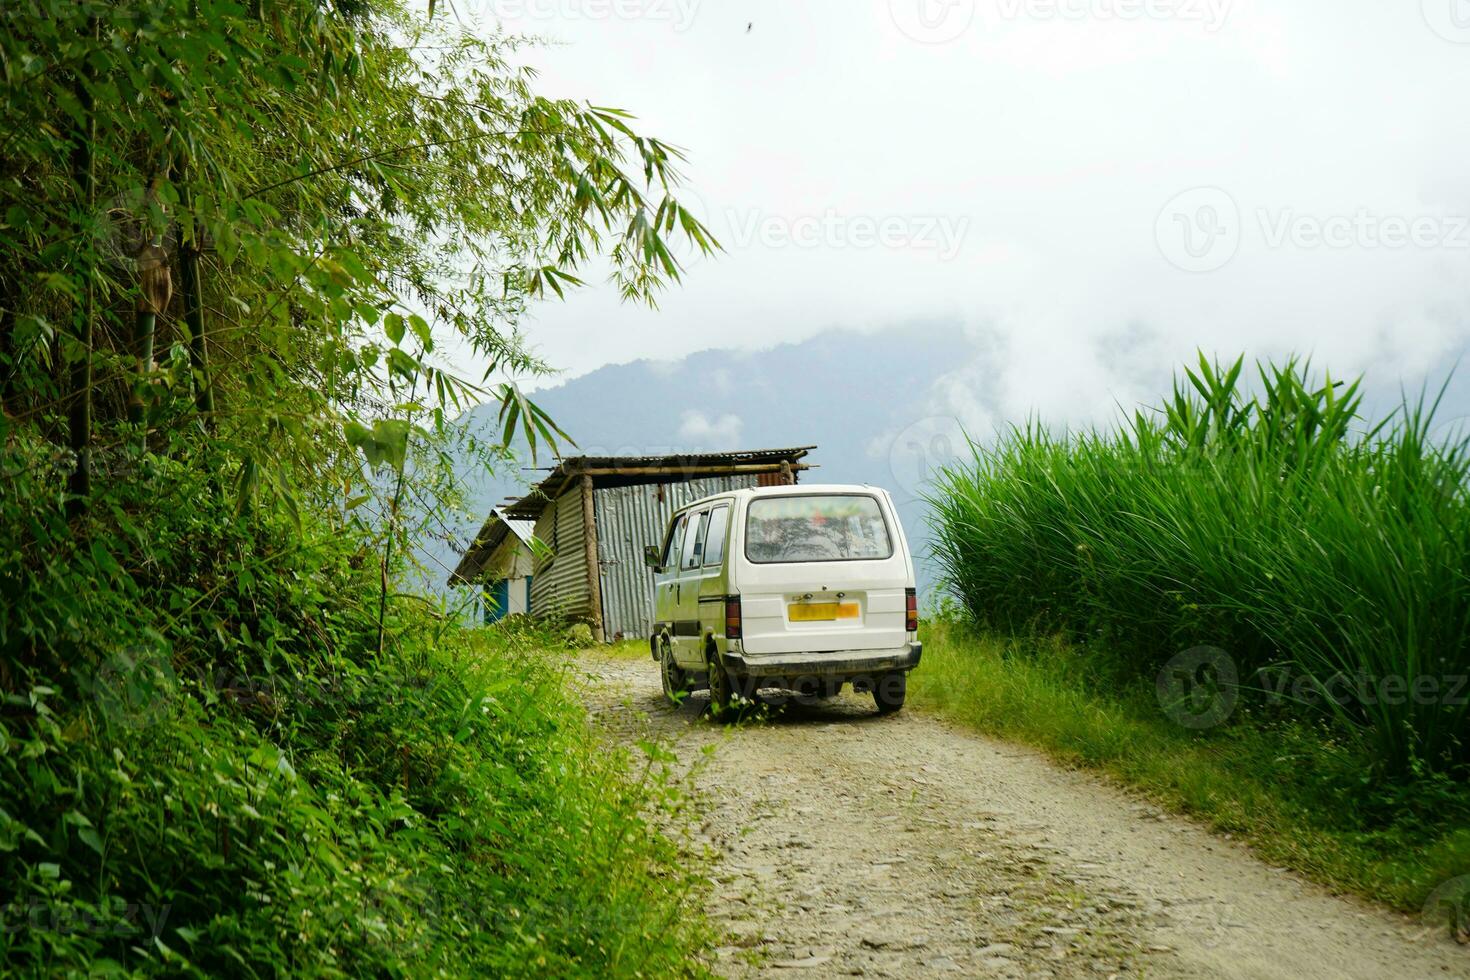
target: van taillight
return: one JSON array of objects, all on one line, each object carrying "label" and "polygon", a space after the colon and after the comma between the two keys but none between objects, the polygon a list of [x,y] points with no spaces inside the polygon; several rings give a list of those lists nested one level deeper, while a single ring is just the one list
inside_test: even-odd
[{"label": "van taillight", "polygon": [[915,588],[907,588],[906,593],[906,632],[917,632],[918,626],[918,617],[917,596]]},{"label": "van taillight", "polygon": [[738,596],[730,596],[725,599],[725,637],[729,640],[737,640],[742,638],[741,600]]}]

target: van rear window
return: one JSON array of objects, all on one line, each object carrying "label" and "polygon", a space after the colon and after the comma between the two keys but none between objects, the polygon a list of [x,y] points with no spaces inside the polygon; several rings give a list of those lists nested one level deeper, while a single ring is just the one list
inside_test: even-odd
[{"label": "van rear window", "polygon": [[784,563],[884,559],[893,556],[893,547],[887,526],[877,500],[871,496],[856,494],[763,497],[752,500],[747,510],[745,551],[747,559],[755,563]]}]

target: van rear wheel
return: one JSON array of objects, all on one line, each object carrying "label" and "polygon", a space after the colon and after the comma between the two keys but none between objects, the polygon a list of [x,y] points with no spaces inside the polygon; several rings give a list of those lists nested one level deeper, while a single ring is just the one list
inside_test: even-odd
[{"label": "van rear wheel", "polygon": [[707,654],[707,662],[710,697],[710,709],[713,717],[718,718],[727,713],[734,702],[735,696],[733,680],[720,662],[718,654],[710,650]]},{"label": "van rear wheel", "polygon": [[906,672],[889,672],[877,678],[872,690],[877,709],[880,714],[890,714],[898,711],[903,707],[906,697]]},{"label": "van rear wheel", "polygon": [[672,647],[667,637],[660,639],[660,670],[663,693],[669,702],[676,706],[681,704],[690,687],[690,679],[688,673],[681,668],[674,659]]}]

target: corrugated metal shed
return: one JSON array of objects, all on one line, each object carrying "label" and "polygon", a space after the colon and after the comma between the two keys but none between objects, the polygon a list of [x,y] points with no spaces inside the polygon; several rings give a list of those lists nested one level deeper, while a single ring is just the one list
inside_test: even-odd
[{"label": "corrugated metal shed", "polygon": [[730,490],[757,486],[759,477],[751,473],[701,478],[668,484],[632,485],[594,489],[594,496],[601,582],[604,631],[608,640],[649,635],[652,619],[653,574],[642,559],[645,545],[662,543],[664,532],[676,509],[701,498]]},{"label": "corrugated metal shed", "polygon": [[533,568],[531,606],[536,615],[591,619],[593,612],[585,555],[585,542],[580,493],[575,488],[543,508],[535,527],[536,537],[548,547]]},{"label": "corrugated metal shed", "polygon": [[450,578],[451,585],[473,583],[512,522],[531,522],[540,545],[531,583],[532,614],[582,619],[590,623],[598,640],[647,634],[651,624],[652,576],[643,563],[643,547],[660,542],[673,511],[694,500],[727,490],[797,481],[800,472],[811,467],[802,461],[814,445],[789,448],[657,456],[579,457],[561,460],[526,496],[496,508]]}]

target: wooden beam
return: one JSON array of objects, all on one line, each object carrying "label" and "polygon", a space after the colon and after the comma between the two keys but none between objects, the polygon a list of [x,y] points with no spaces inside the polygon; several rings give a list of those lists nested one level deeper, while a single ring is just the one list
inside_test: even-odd
[{"label": "wooden beam", "polygon": [[593,480],[591,475],[583,474],[581,478],[581,498],[587,575],[590,593],[591,626],[594,639],[599,643],[606,642],[603,626],[599,554],[595,523],[593,492]]}]

